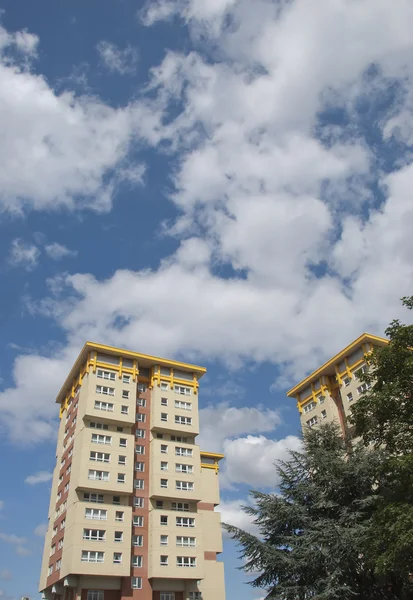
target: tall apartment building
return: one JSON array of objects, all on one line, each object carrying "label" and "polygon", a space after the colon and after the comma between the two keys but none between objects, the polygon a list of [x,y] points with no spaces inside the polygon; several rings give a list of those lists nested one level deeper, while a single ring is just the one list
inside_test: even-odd
[{"label": "tall apartment building", "polygon": [[60,405],[60,422],[46,536],[39,589],[48,600],[225,600],[223,563],[216,560],[222,549],[220,515],[213,510],[219,503],[218,469],[222,455],[202,451],[195,442],[199,430],[198,405],[199,380],[206,371],[201,367],[87,342],[83,348],[55,401]]},{"label": "tall apartment building", "polygon": [[388,339],[364,333],[286,393],[288,397],[296,399],[302,427],[315,426],[322,422],[336,421],[340,426],[344,436],[347,430],[346,420],[350,413],[352,405],[365,390],[367,384],[360,381],[359,375],[367,368],[365,356],[377,346],[384,346],[388,344]]}]

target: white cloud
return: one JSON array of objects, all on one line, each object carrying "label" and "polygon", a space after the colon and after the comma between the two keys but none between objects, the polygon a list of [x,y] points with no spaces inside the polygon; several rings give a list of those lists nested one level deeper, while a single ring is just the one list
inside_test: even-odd
[{"label": "white cloud", "polygon": [[0,531],[0,540],[8,544],[12,545],[15,549],[16,553],[20,556],[27,556],[31,554],[31,551],[26,547],[27,539],[23,537],[12,534],[6,534]]},{"label": "white cloud", "polygon": [[135,73],[138,58],[138,54],[136,49],[129,46],[123,49],[121,49],[113,43],[106,41],[100,41],[97,45],[97,50],[102,61],[108,70],[122,75]]},{"label": "white cloud", "polygon": [[34,269],[37,266],[40,253],[39,249],[35,245],[25,242],[21,239],[16,238],[12,241],[8,261],[11,266],[16,267],[22,267],[29,271]]},{"label": "white cloud", "polygon": [[65,257],[73,257],[77,255],[77,251],[71,250],[65,246],[56,242],[49,244],[45,245],[45,251],[48,256],[54,260],[59,260]]},{"label": "white cloud", "polygon": [[[258,535],[258,527],[253,522],[253,518],[242,510],[242,506],[246,506],[251,505],[251,501],[247,498],[245,501],[237,499],[238,500],[221,500],[220,504],[216,509],[217,512],[221,513],[221,522],[237,527],[254,535]],[[223,529],[223,535],[229,537],[229,534]]]},{"label": "white cloud", "polygon": [[30,475],[25,478],[25,483],[29,484],[30,485],[36,485],[40,483],[44,483],[49,481],[53,478],[53,473],[46,471],[39,471],[34,474]]},{"label": "white cloud", "polygon": [[34,533],[35,535],[40,537],[44,537],[47,531],[48,525],[47,523],[41,523],[34,529]]},{"label": "white cloud", "polygon": [[10,581],[12,578],[12,574],[10,570],[6,568],[1,570],[0,571],[0,580],[6,581]]},{"label": "white cloud", "polygon": [[[62,208],[77,210],[88,208],[98,212],[110,210],[117,185],[125,179],[142,182],[135,174],[143,173],[142,164],[129,156],[130,145],[139,139],[143,142],[157,139],[156,130],[161,118],[156,102],[149,103],[144,100],[115,109],[91,95],[76,96],[70,89],[57,94],[44,77],[27,68],[26,59],[32,58],[38,41],[37,37],[25,32],[9,33],[0,28],[0,76],[3,83],[0,92],[0,102],[3,107],[0,116],[2,166],[0,170],[0,210],[20,213],[29,209],[57,211]],[[17,47],[24,55],[20,58],[10,59],[9,50]],[[135,180],[127,175],[133,172]]]}]

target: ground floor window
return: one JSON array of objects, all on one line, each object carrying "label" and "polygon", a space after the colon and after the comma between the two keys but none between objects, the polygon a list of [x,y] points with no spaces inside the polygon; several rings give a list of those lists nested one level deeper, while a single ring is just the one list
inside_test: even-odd
[{"label": "ground floor window", "polygon": [[104,600],[104,591],[100,590],[88,590],[87,595],[87,600]]},{"label": "ground floor window", "polygon": [[173,592],[161,592],[160,595],[160,600],[175,600],[175,593]]}]

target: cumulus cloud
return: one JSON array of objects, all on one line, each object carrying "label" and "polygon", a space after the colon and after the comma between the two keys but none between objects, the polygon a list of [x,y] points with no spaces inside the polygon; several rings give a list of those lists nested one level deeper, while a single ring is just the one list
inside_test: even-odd
[{"label": "cumulus cloud", "polygon": [[71,250],[65,246],[56,242],[50,244],[46,244],[44,249],[47,255],[54,260],[59,260],[66,257],[73,257],[77,255],[77,251]]},{"label": "cumulus cloud", "polygon": [[41,523],[34,529],[34,533],[35,535],[40,537],[44,537],[47,531],[48,525],[47,523]]},{"label": "cumulus cloud", "polygon": [[39,249],[33,244],[24,242],[22,239],[17,238],[12,241],[8,261],[11,266],[16,267],[22,267],[29,271],[33,270],[37,266],[40,253]]},{"label": "cumulus cloud", "polygon": [[[252,517],[243,511],[242,507],[252,504],[248,498],[244,501],[239,499],[235,500],[222,500],[220,504],[216,509],[217,512],[221,513],[221,522],[229,524],[238,527],[254,535],[258,535],[258,527],[253,522]],[[228,533],[223,529],[223,536],[230,537]]]},{"label": "cumulus cloud", "polygon": [[12,574],[10,570],[10,569],[5,568],[5,569],[0,570],[0,580],[6,581],[10,581],[12,578]]},{"label": "cumulus cloud", "polygon": [[31,554],[31,551],[26,547],[27,539],[23,537],[12,534],[7,534],[0,531],[0,540],[8,544],[9,544],[15,548],[15,552],[20,556],[27,556]]},{"label": "cumulus cloud", "polygon": [[46,471],[39,471],[34,474],[30,475],[25,478],[25,483],[29,484],[30,485],[36,485],[40,483],[44,483],[49,481],[53,478],[53,473]]},{"label": "cumulus cloud", "polygon": [[106,41],[100,41],[97,45],[97,50],[102,61],[108,70],[122,75],[135,73],[138,58],[138,54],[136,49],[129,46],[123,49],[121,49],[113,43]]}]

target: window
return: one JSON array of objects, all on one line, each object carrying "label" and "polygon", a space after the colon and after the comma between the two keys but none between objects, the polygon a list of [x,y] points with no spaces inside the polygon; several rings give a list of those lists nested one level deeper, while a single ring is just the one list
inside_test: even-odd
[{"label": "window", "polygon": [[322,410],[321,413],[321,418],[323,419],[327,418],[327,412],[326,410]]},{"label": "window", "polygon": [[134,497],[134,501],[133,503],[135,507],[143,508],[144,506],[144,498],[142,497]]},{"label": "window", "polygon": [[138,392],[139,392],[143,393],[147,391],[147,385],[144,383],[138,383]]},{"label": "window", "polygon": [[183,401],[179,400],[175,400],[175,408],[187,410],[191,410],[192,408],[192,403],[190,402]]},{"label": "window", "polygon": [[57,526],[53,528],[53,537],[57,534],[57,530],[58,530]]},{"label": "window", "polygon": [[131,380],[131,376],[129,375],[123,375],[122,378],[122,382],[126,384],[130,384]]},{"label": "window", "polygon": [[117,482],[120,483],[125,483],[126,477],[126,475],[122,473],[118,473],[117,478]]},{"label": "window", "polygon": [[141,407],[146,407],[146,399],[142,398],[138,398],[137,401],[137,405]]},{"label": "window", "polygon": [[162,421],[166,422],[168,419],[168,414],[166,413],[161,413],[161,421]]},{"label": "window", "polygon": [[89,422],[89,427],[92,428],[100,429],[104,430],[108,430],[108,424],[106,424],[95,422]]},{"label": "window", "polygon": [[161,446],[161,453],[168,453],[168,446],[163,444]]},{"label": "window", "polygon": [[187,395],[187,396],[191,395],[191,391],[192,391],[190,387],[182,386],[178,385],[174,385],[174,392],[183,395]]},{"label": "window", "polygon": [[189,503],[176,502],[172,502],[171,505],[171,509],[175,511],[178,511],[189,512]]},{"label": "window", "polygon": [[314,416],[306,422],[307,425],[311,427],[317,424],[318,422],[318,417],[316,416]]},{"label": "window", "polygon": [[105,541],[105,534],[106,534],[105,530],[89,529],[83,529],[83,540],[98,541]]},{"label": "window", "polygon": [[143,516],[133,516],[133,525],[137,527],[143,527],[143,520],[144,522]]},{"label": "window", "polygon": [[177,557],[177,566],[180,567],[196,567],[196,558],[194,557],[188,557],[184,556],[186,557]]},{"label": "window", "polygon": [[160,467],[162,471],[167,471],[168,469],[168,462],[164,461],[161,461],[160,466]]},{"label": "window", "polygon": [[124,430],[125,429],[121,426],[117,426],[116,431],[119,432],[123,432]]},{"label": "window", "polygon": [[106,395],[114,396],[115,394],[115,390],[114,388],[105,386],[97,385],[96,388],[96,393]]},{"label": "window", "polygon": [[342,378],[342,381],[346,387],[350,385],[351,382],[351,378],[347,376],[346,376]]},{"label": "window", "polygon": [[[100,370],[102,369],[97,369],[97,376],[98,378],[102,378],[108,380],[115,381],[116,379],[116,374],[115,372]],[[102,387],[100,386],[99,386],[97,387]]]},{"label": "window", "polygon": [[135,489],[138,489],[143,490],[144,488],[144,480],[140,479],[135,479],[134,481],[134,485]]},{"label": "window", "polygon": [[161,479],[160,482],[160,487],[163,488],[167,488],[168,486],[168,480],[166,479]]},{"label": "window", "polygon": [[193,450],[188,448],[179,447],[175,447],[175,455],[177,456],[181,456],[192,457],[193,455]]},{"label": "window", "polygon": [[121,564],[122,562],[122,553],[115,552],[113,555],[113,563],[116,564]]},{"label": "window", "polygon": [[139,438],[144,439],[146,436],[146,431],[143,429],[140,429],[136,430],[136,437]]},{"label": "window", "polygon": [[139,472],[144,472],[145,468],[145,463],[143,462],[136,462],[135,465],[135,470]]},{"label": "window", "polygon": [[357,388],[357,391],[359,395],[363,394],[371,388],[371,386],[370,384],[364,382],[362,385]]},{"label": "window", "polygon": [[164,437],[165,436],[161,433],[157,433],[156,436],[157,439],[163,439]]},{"label": "window", "polygon": [[168,535],[161,535],[160,538],[160,545],[163,546],[168,546]]},{"label": "window", "polygon": [[161,400],[161,406],[167,406],[168,404],[168,399],[164,397],[162,397]]},{"label": "window", "polygon": [[88,479],[91,480],[109,481],[109,472],[104,471],[90,470],[89,469],[88,475]]},{"label": "window", "polygon": [[113,503],[115,505],[120,505],[120,496],[113,496],[112,504]]},{"label": "window", "polygon": [[127,439],[125,438],[120,438],[119,441],[119,446],[122,447],[126,447],[127,445]]},{"label": "window", "polygon": [[121,531],[115,531],[114,534],[114,542],[123,542],[123,532]]},{"label": "window", "polygon": [[194,489],[194,484],[193,482],[181,481],[176,481],[176,490],[187,491],[193,491]]},{"label": "window", "polygon": [[195,547],[196,545],[196,537],[178,536],[176,538],[176,544],[177,546],[188,547]]},{"label": "window", "polygon": [[95,409],[100,410],[113,412],[114,408],[114,405],[115,404],[102,401],[95,401],[94,406]]},{"label": "window", "polygon": [[97,434],[93,433],[91,437],[91,441],[92,443],[96,443],[110,445],[112,442],[112,437],[108,435]]},{"label": "window", "polygon": [[193,474],[193,467],[192,465],[176,463],[175,467],[175,471],[180,473]]},{"label": "window", "polygon": [[129,409],[128,406],[122,405],[121,408],[121,414],[125,414],[124,415],[128,414]]},{"label": "window", "polygon": [[104,600],[104,592],[100,590],[98,591],[92,590],[88,590],[87,595],[87,600]]},{"label": "window", "polygon": [[143,556],[137,555],[133,556],[132,557],[132,565],[133,567],[137,567],[139,568],[143,566]]},{"label": "window", "polygon": [[308,403],[303,407],[303,411],[305,415],[306,414],[309,412],[310,412],[315,409],[317,405],[316,404],[314,401],[312,401]]},{"label": "window", "polygon": [[103,509],[86,508],[85,511],[85,518],[87,519],[106,520],[107,518],[107,510]]},{"label": "window", "polygon": [[134,546],[143,546],[143,536],[141,535],[133,535],[132,538],[132,542]]},{"label": "window", "polygon": [[145,453],[145,447],[142,445],[136,445],[135,447],[135,451],[137,454],[144,455]]},{"label": "window", "polygon": [[192,425],[192,419],[191,417],[187,417],[176,415],[175,416],[175,424],[187,425],[188,426]]},{"label": "window", "polygon": [[59,559],[56,563],[55,567],[56,571],[60,570],[61,566],[61,559]]},{"label": "window", "polygon": [[324,404],[325,400],[325,396],[323,395],[321,395],[317,397],[318,403],[321,404],[319,405]]},{"label": "window", "polygon": [[195,527],[195,518],[187,517],[176,517],[176,526],[179,527]]},{"label": "window", "polygon": [[119,455],[118,458],[118,464],[122,465],[126,465],[126,456],[122,455]]},{"label": "window", "polygon": [[58,550],[62,549],[63,545],[63,538],[61,538],[58,543],[58,547],[57,545]]},{"label": "window", "polygon": [[90,454],[90,460],[94,461],[110,463],[110,454],[106,453],[91,451]]},{"label": "window", "polygon": [[164,504],[165,503],[161,500],[156,500],[156,508],[158,509],[162,509]]},{"label": "window", "polygon": [[160,600],[175,600],[175,593],[173,592],[161,592],[160,595]]},{"label": "window", "polygon": [[168,524],[168,516],[166,515],[161,515],[160,518],[160,525],[165,526],[169,525]]},{"label": "window", "polygon": [[53,564],[49,566],[48,571],[48,576],[50,576],[53,572]]},{"label": "window", "polygon": [[122,390],[122,399],[129,399],[130,393],[128,390]]},{"label": "window", "polygon": [[352,393],[348,393],[347,396],[347,398],[348,402],[354,401],[353,400],[353,395]]},{"label": "window", "polygon": [[142,589],[142,577],[132,577],[132,589]]},{"label": "window", "polygon": [[168,556],[164,555],[161,555],[160,558],[160,565],[163,566],[168,566]]},{"label": "window", "polygon": [[49,556],[51,556],[55,553],[56,547],[54,543],[51,547]]},{"label": "window", "polygon": [[136,421],[139,422],[146,422],[146,415],[142,413],[138,413],[137,415],[136,413]]},{"label": "window", "polygon": [[122,511],[116,511],[115,514],[115,521],[122,522],[124,521],[124,512]]},{"label": "window", "polygon": [[189,594],[189,600],[202,600],[202,592],[198,591],[190,591]]},{"label": "window", "polygon": [[104,552],[92,551],[82,551],[81,556],[81,562],[99,563],[103,563],[104,561]]},{"label": "window", "polygon": [[360,379],[361,375],[366,373],[367,371],[367,366],[365,365],[364,364],[361,368],[357,369],[358,370],[354,372],[354,378],[356,379]]},{"label": "window", "polygon": [[163,381],[161,381],[160,384],[160,389],[164,391],[167,391],[169,388],[169,386],[167,382]]}]

